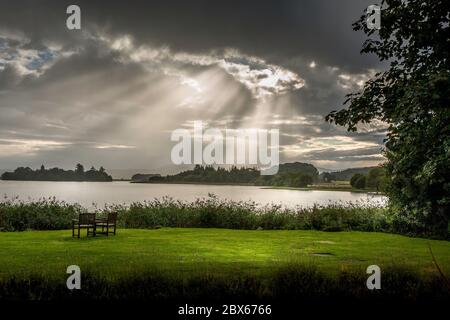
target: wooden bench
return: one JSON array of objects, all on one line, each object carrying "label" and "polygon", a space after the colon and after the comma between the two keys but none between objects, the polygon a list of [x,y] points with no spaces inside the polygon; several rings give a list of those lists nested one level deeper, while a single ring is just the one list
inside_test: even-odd
[{"label": "wooden bench", "polygon": [[[111,233],[115,235],[116,235],[117,214],[117,212],[109,212],[106,218],[96,220],[96,227],[101,227],[103,231],[99,231],[96,233],[104,234],[108,236]],[[112,231],[109,230],[112,229]]]},{"label": "wooden bench", "polygon": [[76,228],[78,230],[77,235],[79,239],[80,237],[80,230],[83,229],[87,229],[87,236],[92,235],[92,236],[96,236],[96,214],[94,213],[80,213],[79,216],[78,220],[74,219],[72,221],[72,237],[76,236],[75,235],[75,230]]}]

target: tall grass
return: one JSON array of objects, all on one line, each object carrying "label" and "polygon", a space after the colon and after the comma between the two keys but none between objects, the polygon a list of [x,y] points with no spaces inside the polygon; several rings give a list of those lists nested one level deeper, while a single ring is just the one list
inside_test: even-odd
[{"label": "tall grass", "polygon": [[5,231],[43,230],[55,230],[66,229],[70,227],[72,219],[77,218],[79,213],[86,210],[77,204],[70,204],[63,201],[59,201],[54,198],[49,198],[31,202],[20,201],[16,198],[13,199],[4,199],[0,204],[0,230]]},{"label": "tall grass", "polygon": [[[99,215],[105,214],[110,211],[115,211],[119,213],[119,226],[126,228],[188,227],[242,229],[253,230],[257,229],[274,230],[282,229],[287,230],[305,230],[346,231],[352,230],[365,231],[390,231],[392,224],[386,209],[360,202],[356,203],[331,203],[327,205],[316,205],[312,207],[285,208],[278,205],[259,206],[253,202],[221,200],[211,194],[210,197],[198,199],[192,202],[178,201],[168,197],[141,202],[136,202],[129,205],[111,205],[99,210]],[[24,202],[16,199],[6,200],[0,203],[0,229],[5,231],[42,230],[70,229],[72,219],[77,218],[78,214],[87,210],[78,204],[71,204],[50,198],[32,202]]]},{"label": "tall grass", "polygon": [[331,231],[358,230],[363,231],[389,231],[390,225],[386,209],[359,203],[336,203],[325,205],[318,205],[311,207],[284,208],[278,205],[258,206],[253,202],[221,200],[211,195],[211,197],[197,200],[189,203],[166,198],[147,202],[133,203],[128,207],[120,206],[110,206],[106,210],[118,211],[121,225],[130,228],[152,228],[160,226],[169,227],[206,227],[237,229],[258,229],[275,230],[280,229],[305,230],[309,229]]}]

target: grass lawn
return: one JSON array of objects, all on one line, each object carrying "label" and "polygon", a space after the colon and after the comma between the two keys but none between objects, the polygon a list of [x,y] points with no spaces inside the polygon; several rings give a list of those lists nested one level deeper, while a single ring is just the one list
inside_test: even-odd
[{"label": "grass lawn", "polygon": [[0,277],[8,279],[11,275],[24,276],[31,274],[38,274],[53,277],[67,277],[65,272],[68,265],[76,264],[83,270],[114,278],[130,273],[158,270],[181,274],[202,271],[216,273],[265,273],[286,262],[300,262],[317,265],[320,269],[330,273],[338,272],[344,268],[359,268],[363,270],[370,264],[385,265],[398,264],[411,267],[423,273],[436,273],[428,247],[430,245],[438,262],[445,273],[450,275],[450,242],[413,238],[391,234],[355,232],[285,231],[259,231],[216,229],[165,228],[152,230],[119,229],[117,236],[89,238],[84,237],[80,239],[72,238],[69,230],[55,231],[0,232]]}]

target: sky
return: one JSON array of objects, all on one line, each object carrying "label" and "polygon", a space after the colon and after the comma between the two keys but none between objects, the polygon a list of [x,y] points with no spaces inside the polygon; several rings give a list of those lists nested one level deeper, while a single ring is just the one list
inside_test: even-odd
[{"label": "sky", "polygon": [[[0,1],[0,165],[0,169],[13,169],[20,166],[73,168],[79,162],[91,166],[119,169],[143,168],[162,172],[176,168],[171,161],[170,152],[175,143],[170,140],[171,132],[180,128],[190,129],[195,121],[201,120],[207,127],[223,129],[254,128],[280,130],[280,162],[308,162],[318,167],[337,170],[352,167],[371,166],[383,162],[382,149],[387,126],[379,122],[361,125],[358,132],[350,133],[344,128],[325,122],[324,118],[330,111],[341,109],[346,94],[359,91],[367,80],[385,67],[373,56],[359,54],[365,38],[363,33],[352,30],[351,24],[361,16],[373,0],[309,1],[211,1],[60,1]],[[76,3],[81,9],[81,30],[68,30],[66,26],[66,7]]]}]

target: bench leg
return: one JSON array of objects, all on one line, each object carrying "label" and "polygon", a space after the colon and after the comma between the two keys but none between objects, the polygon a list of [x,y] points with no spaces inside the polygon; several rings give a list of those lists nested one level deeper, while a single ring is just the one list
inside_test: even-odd
[{"label": "bench leg", "polygon": [[80,238],[80,226],[78,226],[78,238]]}]

